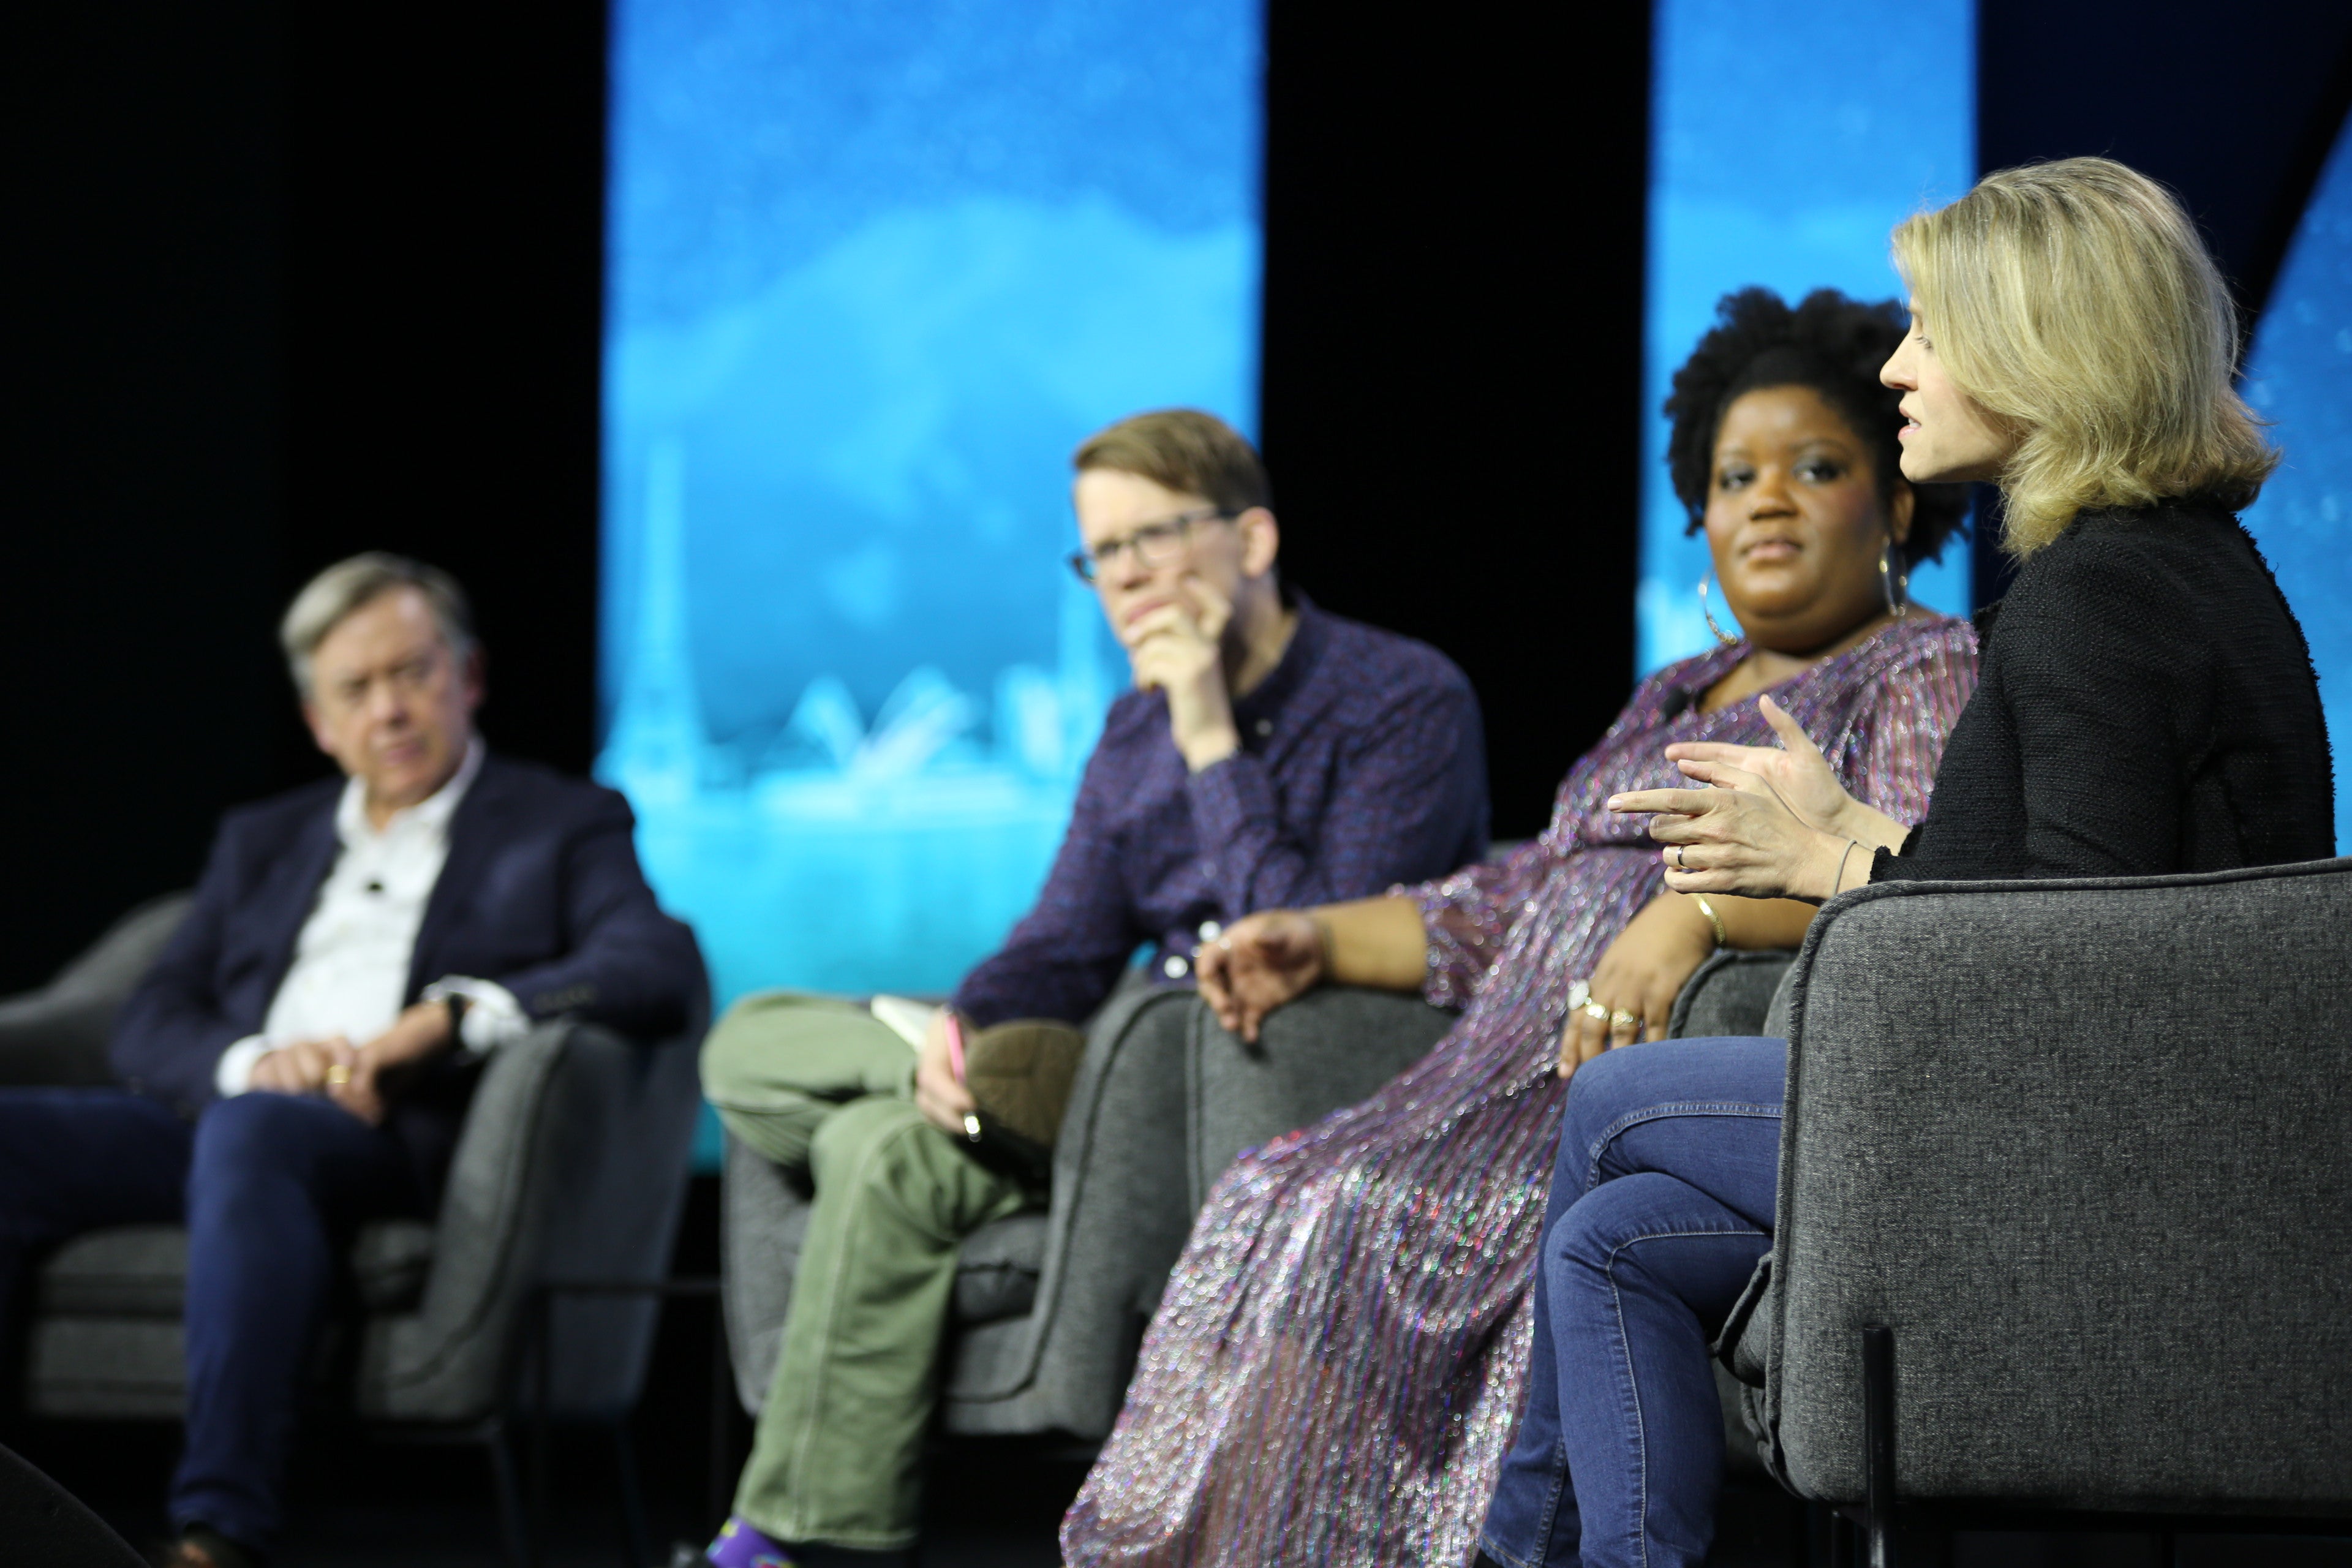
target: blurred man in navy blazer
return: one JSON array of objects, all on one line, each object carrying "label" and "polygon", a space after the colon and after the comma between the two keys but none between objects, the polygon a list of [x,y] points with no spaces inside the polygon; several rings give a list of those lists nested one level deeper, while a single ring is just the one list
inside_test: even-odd
[{"label": "blurred man in navy blazer", "polygon": [[98,1226],[184,1219],[188,1227],[186,1447],[170,1498],[177,1568],[247,1568],[272,1544],[303,1365],[329,1303],[342,1241],[363,1220],[430,1213],[482,1059],[540,1021],[562,1016],[593,1020],[645,1039],[678,1032],[700,1006],[706,979],[692,933],[660,911],[635,860],[626,803],[600,786],[487,754],[473,728],[483,673],[463,595],[443,573],[395,556],[362,555],[322,572],[289,608],[281,634],[312,735],[347,775],[227,814],[186,921],[119,1017],[110,1056],[123,1089],[0,1089],[0,1289],[18,1298],[37,1252]]}]

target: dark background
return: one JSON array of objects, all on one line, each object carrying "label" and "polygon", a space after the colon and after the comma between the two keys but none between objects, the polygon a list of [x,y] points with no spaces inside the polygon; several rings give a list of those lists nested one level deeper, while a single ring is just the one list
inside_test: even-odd
[{"label": "dark background", "polygon": [[[296,721],[271,627],[290,592],[320,565],[363,547],[402,549],[448,566],[474,589],[492,660],[488,730],[508,750],[581,771],[593,739],[604,37],[597,6],[521,0],[371,11],[246,0],[104,0],[17,13],[0,58],[0,98],[16,119],[3,192],[13,418],[3,421],[9,588],[0,653],[9,681],[0,791],[0,994],[36,983],[137,899],[192,881],[219,810],[326,771]],[[1286,521],[1289,574],[1327,605],[1425,637],[1469,669],[1487,710],[1498,834],[1535,831],[1560,773],[1613,714],[1632,678],[1648,10],[1643,4],[1554,13],[1486,6],[1386,13],[1270,0],[1264,435]],[[1980,1],[1980,161],[2110,152],[2175,184],[2201,218],[2249,306],[2259,306],[2352,91],[2352,8],[2336,0]],[[488,1539],[471,1457],[354,1464],[334,1448],[301,1483],[308,1528],[378,1541],[392,1494],[410,1543],[421,1499],[449,1504],[451,1541]],[[671,1313],[638,1426],[658,1504],[699,1531],[706,1322]],[[160,1498],[172,1434],[47,1431],[36,1457],[136,1520]],[[937,1500],[963,1522],[986,1515],[1001,1465],[982,1451]],[[682,1271],[716,1269],[714,1193],[702,1180],[679,1241]],[[1020,1493],[1024,1529],[1047,1535],[1059,1501]]]},{"label": "dark background", "polygon": [[[1979,0],[1979,168],[1989,171],[2031,161],[2086,154],[2113,156],[2164,182],[2183,197],[2237,294],[2249,339],[2352,97],[2352,6],[2342,0],[2153,0],[2144,5],[2082,0]],[[1973,542],[1979,603],[2000,597],[2012,567],[1998,549],[1998,528],[1979,528]]]},{"label": "dark background", "polygon": [[[0,793],[0,994],[36,983],[135,900],[192,880],[219,810],[325,771],[297,722],[270,630],[289,593],[317,567],[362,547],[402,549],[448,566],[475,591],[492,663],[487,728],[502,747],[578,771],[593,752],[604,37],[597,7],[529,0],[373,12],[240,0],[127,1],[24,13],[0,58],[0,90],[19,121],[5,193],[15,416],[5,431],[12,601],[0,632],[11,697]],[[1612,716],[1631,682],[1647,7],[1593,7],[1571,25],[1492,6],[1392,16],[1271,0],[1263,435],[1286,521],[1290,575],[1328,605],[1427,637],[1471,672],[1487,712],[1498,835],[1535,831],[1559,775]],[[2251,306],[2260,303],[2352,90],[2352,8],[2336,0],[1981,2],[1979,150],[1986,166],[2068,153],[2111,152],[2180,189]]]},{"label": "dark background", "polygon": [[1485,710],[1496,836],[1524,838],[1541,829],[1566,769],[1615,716],[1632,685],[1637,539],[1650,8],[1647,3],[1589,6],[1573,39],[1577,86],[1563,91],[1559,37],[1524,35],[1492,11],[1442,29],[1331,26],[1327,8],[1272,0],[1268,31],[1266,230],[1261,437],[1283,517],[1285,573],[1328,608],[1419,636],[1447,652],[1473,679]]}]

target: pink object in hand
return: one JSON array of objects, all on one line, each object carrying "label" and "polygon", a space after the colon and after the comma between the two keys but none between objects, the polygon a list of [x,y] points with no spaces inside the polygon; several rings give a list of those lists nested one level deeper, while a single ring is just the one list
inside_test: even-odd
[{"label": "pink object in hand", "polygon": [[960,1022],[956,1015],[950,1010],[943,1011],[943,1019],[952,1075],[959,1083],[965,1081],[965,1058]]}]

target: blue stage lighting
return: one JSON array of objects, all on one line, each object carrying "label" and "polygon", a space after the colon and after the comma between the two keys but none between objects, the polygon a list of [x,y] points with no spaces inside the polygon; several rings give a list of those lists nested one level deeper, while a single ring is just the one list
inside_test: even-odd
[{"label": "blue stage lighting", "polygon": [[2243,390],[2284,454],[2284,462],[2243,520],[2271,563],[2309,641],[2336,753],[2337,853],[2352,853],[2352,779],[2342,748],[2352,732],[2352,122],[2347,122],[2309,201],[2253,340]]},{"label": "blue stage lighting", "polygon": [[[1667,423],[1658,412],[1672,374],[1710,323],[1716,300],[1739,286],[1764,284],[1791,300],[1825,285],[1867,300],[1900,295],[1887,242],[1894,224],[1917,209],[1958,198],[1974,180],[1974,0],[1927,0],[1897,8],[1854,0],[1656,0],[1644,349],[1642,562],[1637,608],[1637,666],[1642,674],[1713,646],[1694,589],[1709,566],[1704,539],[1685,537],[1685,516],[1664,471]],[[1957,542],[1912,577],[1913,598],[1937,610],[1965,615],[1972,608],[1966,544]]]},{"label": "blue stage lighting", "polygon": [[844,5],[804,0],[618,0],[614,11],[604,516],[602,776],[635,802],[646,868],[666,904],[699,931],[721,1004],[759,986],[940,993],[1000,941],[1040,886],[1105,709],[1128,675],[1090,595],[1069,576],[1068,454],[1088,431],[1137,409],[1187,404],[1254,426],[1260,268],[1261,16],[1254,0],[884,0]]}]

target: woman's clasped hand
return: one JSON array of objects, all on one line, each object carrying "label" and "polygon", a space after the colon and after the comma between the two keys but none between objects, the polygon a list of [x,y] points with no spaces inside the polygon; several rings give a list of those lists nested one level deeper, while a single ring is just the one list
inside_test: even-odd
[{"label": "woman's clasped hand", "polygon": [[1589,980],[1577,982],[1569,994],[1569,1013],[1559,1048],[1559,1076],[1569,1077],[1580,1063],[1618,1046],[1664,1037],[1678,991],[1717,944],[1713,921],[1693,899],[1661,896],[1643,907],[1603,953]]},{"label": "woman's clasped hand", "polygon": [[1665,752],[1685,776],[1706,787],[1627,792],[1609,797],[1607,808],[1617,813],[1654,814],[1649,834],[1662,845],[1667,887],[1678,893],[1796,899],[1817,903],[1865,880],[1875,848],[1899,847],[1907,829],[1849,795],[1815,743],[1769,695],[1759,699],[1759,709],[1782,743],[1779,749],[1695,742],[1669,745]]}]

